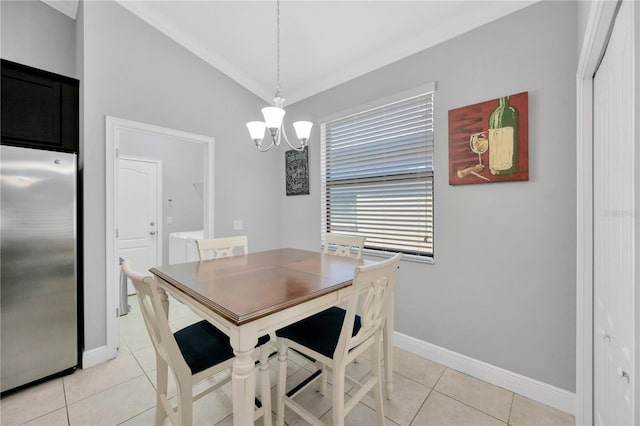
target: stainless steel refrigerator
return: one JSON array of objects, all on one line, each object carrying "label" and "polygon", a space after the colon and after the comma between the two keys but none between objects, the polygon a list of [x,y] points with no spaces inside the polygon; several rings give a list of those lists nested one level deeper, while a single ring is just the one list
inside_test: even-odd
[{"label": "stainless steel refrigerator", "polygon": [[77,237],[76,233],[77,209],[76,195],[77,175],[75,154],[2,145],[0,153],[0,179],[1,239],[0,243],[1,327],[1,391],[3,392],[57,373],[72,371],[78,364],[78,336]]}]

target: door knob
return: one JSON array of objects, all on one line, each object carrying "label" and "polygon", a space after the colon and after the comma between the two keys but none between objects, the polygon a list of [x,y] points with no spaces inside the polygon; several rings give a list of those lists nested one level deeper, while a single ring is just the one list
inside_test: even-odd
[{"label": "door knob", "polygon": [[150,231],[150,235],[154,235],[157,233],[154,231]]},{"label": "door knob", "polygon": [[620,367],[618,367],[616,371],[617,375],[620,379],[626,379],[627,383],[629,382],[630,378],[629,373],[625,371]]},{"label": "door knob", "polygon": [[611,341],[611,336],[603,330],[601,330],[600,335],[603,340]]}]

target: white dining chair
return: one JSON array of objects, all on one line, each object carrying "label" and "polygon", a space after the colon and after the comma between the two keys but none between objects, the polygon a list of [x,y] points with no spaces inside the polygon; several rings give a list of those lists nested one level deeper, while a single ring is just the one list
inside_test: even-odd
[{"label": "white dining chair", "polygon": [[246,235],[229,237],[220,238],[200,239],[196,241],[200,260],[218,258],[231,257],[240,254],[244,255],[248,253],[248,239]]},{"label": "white dining chair", "polygon": [[[155,349],[157,368],[157,400],[155,425],[163,425],[166,417],[176,426],[193,424],[193,402],[217,389],[231,380],[231,373],[226,378],[213,382],[211,378],[221,372],[231,368],[234,360],[234,354],[228,337],[204,319],[173,333],[168,322],[169,302],[166,293],[161,290],[154,276],[145,276],[132,270],[129,261],[125,260],[122,264],[122,270],[131,280],[135,288],[145,325]],[[254,356],[259,359],[261,401],[256,401],[257,408],[254,419],[264,416],[264,425],[271,426],[271,400],[268,361],[269,351],[268,347],[269,335],[259,339]],[[176,406],[167,395],[169,370],[172,374],[177,387]],[[194,388],[197,384],[200,390],[194,396]],[[201,390],[204,385],[209,386]]]},{"label": "white dining chair", "polygon": [[361,236],[344,234],[326,233],[325,236],[324,249],[324,253],[361,259],[366,237]]},{"label": "white dining chair", "polygon": [[[294,400],[295,396],[312,382],[327,373],[320,370],[316,371],[306,380],[286,393],[287,369],[287,357],[289,348],[318,361],[332,371],[332,388],[333,425],[344,424],[344,418],[364,396],[373,391],[376,409],[376,424],[380,425],[384,424],[384,416],[382,396],[381,361],[381,347],[383,327],[389,311],[388,306],[391,302],[396,273],[402,254],[398,253],[394,257],[375,264],[356,267],[353,279],[353,294],[350,296],[346,310],[338,307],[333,307],[276,331],[278,351],[279,366],[277,392],[277,409],[276,426],[284,425],[284,414],[285,406],[291,409],[306,421],[314,425],[322,425],[321,421]],[[362,382],[350,377],[346,376],[346,366],[366,350],[371,350],[371,373]],[[358,390],[345,402],[345,381]],[[355,314],[360,301],[362,305],[362,315]]]},{"label": "white dining chair", "polygon": [[[361,259],[366,237],[348,234],[325,233],[324,253],[351,258]],[[323,375],[322,378],[318,384],[318,391],[323,395],[325,395],[327,379],[326,375]],[[358,362],[357,357],[353,362]]]}]

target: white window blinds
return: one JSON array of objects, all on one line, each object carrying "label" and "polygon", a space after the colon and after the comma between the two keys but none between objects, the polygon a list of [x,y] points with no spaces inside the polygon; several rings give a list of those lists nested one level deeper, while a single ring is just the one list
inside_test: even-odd
[{"label": "white window blinds", "polygon": [[322,228],[323,240],[325,233],[350,234],[366,236],[365,248],[423,256],[433,256],[433,91],[426,93],[321,124],[322,152],[321,166]]}]

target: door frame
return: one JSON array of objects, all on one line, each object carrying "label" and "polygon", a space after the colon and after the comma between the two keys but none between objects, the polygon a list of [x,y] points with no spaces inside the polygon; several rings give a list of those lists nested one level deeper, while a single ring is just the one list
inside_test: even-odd
[{"label": "door frame", "polygon": [[[157,173],[156,178],[156,210],[158,213],[156,221],[156,260],[160,262],[158,265],[162,264],[163,252],[163,210],[162,165],[162,160],[146,157],[124,154],[120,154],[116,160],[117,164],[116,167],[119,172],[121,159],[125,160],[149,163],[155,164]],[[114,195],[114,201],[117,203],[120,188],[119,175],[115,175],[116,185],[116,192]],[[121,296],[119,285],[118,287],[118,292],[116,300],[119,301]],[[119,258],[119,245],[116,237],[116,248]],[[117,222],[117,215],[116,217],[115,229],[119,229],[119,225]],[[116,203],[116,213],[118,210],[118,206]]]},{"label": "door frame", "polygon": [[[590,9],[576,75],[577,131],[577,199],[576,284],[576,392],[575,425],[593,425],[593,412],[593,292],[594,288],[593,275],[594,258],[593,253],[593,79],[607,46],[616,15],[622,0],[614,2],[599,0],[593,2]],[[631,380],[635,385],[635,395],[640,395],[640,375],[637,362]],[[639,29],[637,4],[632,3],[636,35]],[[640,317],[640,295],[636,294],[635,305],[636,324]],[[640,111],[640,90],[636,86],[636,98],[634,107]],[[634,125],[636,142],[639,138],[640,127],[637,120]],[[635,409],[636,422],[640,421],[638,407]],[[636,351],[640,343],[640,337],[636,335]],[[637,57],[635,67],[639,67]]]},{"label": "door frame", "polygon": [[105,116],[105,128],[106,132],[105,145],[106,163],[105,161],[106,191],[105,197],[106,205],[105,237],[106,245],[106,295],[105,299],[106,313],[106,331],[107,341],[105,359],[116,358],[119,340],[119,330],[117,309],[119,305],[119,287],[117,278],[119,274],[118,247],[116,236],[116,227],[118,207],[117,180],[119,165],[118,159],[121,136],[122,132],[132,131],[173,138],[178,142],[188,142],[202,144],[205,150],[203,169],[203,217],[204,237],[208,238],[213,235],[214,223],[214,138],[182,131],[110,116]]}]

